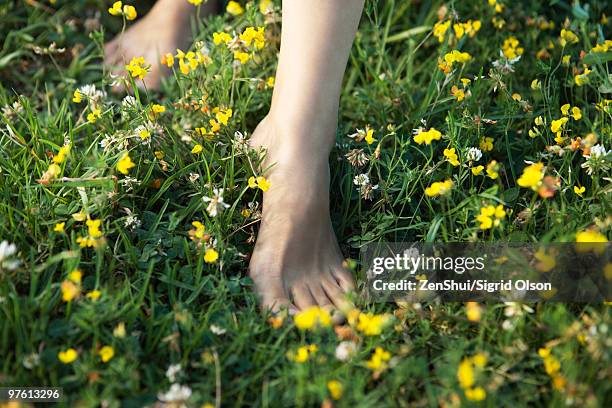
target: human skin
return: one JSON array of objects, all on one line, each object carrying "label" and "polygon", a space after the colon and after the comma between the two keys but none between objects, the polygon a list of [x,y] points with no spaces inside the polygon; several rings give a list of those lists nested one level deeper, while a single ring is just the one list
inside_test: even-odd
[{"label": "human skin", "polygon": [[345,304],[345,293],[355,288],[352,277],[343,265],[343,259],[331,222],[329,210],[329,186],[330,178],[328,160],[335,139],[342,81],[348,58],[363,7],[364,0],[284,0],[282,4],[282,27],[281,46],[275,84],[270,111],[256,129],[251,140],[253,147],[266,147],[266,166],[272,166],[267,175],[272,185],[263,195],[263,216],[249,269],[264,307],[273,310],[283,307],[302,309],[315,305],[342,308]]},{"label": "human skin", "polygon": [[[256,244],[250,262],[249,271],[261,300],[262,308],[277,312],[281,309],[300,310],[317,305],[330,308],[343,308],[347,306],[345,294],[355,288],[351,274],[343,265],[343,258],[332,226],[329,209],[329,155],[333,146],[338,121],[340,92],[344,73],[365,0],[283,0],[282,5],[282,24],[281,47],[270,111],[253,132],[250,146],[266,151],[264,166],[271,186],[263,195],[263,211]],[[185,32],[192,7],[186,0],[159,0],[148,15],[105,46],[107,65],[116,65],[137,56],[144,56],[146,61],[159,61],[159,56],[180,46],[190,33]],[[163,74],[159,65],[154,63],[146,78],[148,89],[157,87]]]}]

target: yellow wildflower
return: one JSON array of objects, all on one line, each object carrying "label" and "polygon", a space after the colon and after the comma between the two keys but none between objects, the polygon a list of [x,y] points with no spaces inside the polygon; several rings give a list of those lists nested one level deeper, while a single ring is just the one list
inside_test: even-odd
[{"label": "yellow wildflower", "polygon": [[74,91],[73,95],[72,102],[77,103],[77,104],[82,102],[83,98],[83,95],[78,89]]},{"label": "yellow wildflower", "polygon": [[331,380],[327,382],[327,387],[329,391],[330,395],[334,400],[338,400],[342,397],[343,393],[343,384],[336,380]]},{"label": "yellow wildflower", "polygon": [[448,30],[452,21],[448,20],[444,22],[438,22],[434,25],[433,30],[433,34],[438,40],[441,44],[444,41],[445,35]]},{"label": "yellow wildflower", "polygon": [[86,295],[87,298],[93,301],[97,301],[100,297],[101,296],[101,292],[98,290],[93,290],[89,292]]},{"label": "yellow wildflower", "polygon": [[601,233],[591,229],[582,231],[576,233],[576,242],[581,243],[604,243],[609,242],[605,235],[601,234]]},{"label": "yellow wildflower", "polygon": [[458,157],[456,153],[455,148],[452,148],[448,149],[444,149],[443,154],[452,166],[457,166],[461,163],[458,161]]},{"label": "yellow wildflower", "polygon": [[517,182],[519,186],[532,189],[535,191],[540,184],[544,174],[544,167],[543,163],[535,163],[524,168],[522,175],[518,178]]},{"label": "yellow wildflower", "polygon": [[212,263],[216,262],[219,257],[219,255],[217,251],[213,248],[207,248],[204,255],[204,261],[207,263]]},{"label": "yellow wildflower", "polygon": [[78,358],[78,354],[76,350],[72,348],[68,348],[67,350],[61,351],[58,354],[58,358],[61,362],[65,364],[69,364],[73,362]]},{"label": "yellow wildflower", "polygon": [[197,154],[203,151],[203,146],[201,144],[197,144],[192,148],[191,153],[196,154]]},{"label": "yellow wildflower", "polygon": [[64,280],[61,284],[60,288],[62,293],[62,300],[65,302],[69,302],[76,298],[80,295],[80,287],[76,285],[76,284],[69,280]]},{"label": "yellow wildflower", "polygon": [[55,232],[61,233],[65,232],[65,222],[59,222],[61,223],[56,223],[53,230]]},{"label": "yellow wildflower", "polygon": [[383,328],[387,325],[390,320],[390,316],[385,314],[381,314],[377,315],[372,313],[360,313],[358,319],[357,323],[356,328],[366,336],[370,336],[381,335]]},{"label": "yellow wildflower", "polygon": [[114,355],[114,350],[112,346],[104,346],[99,350],[98,354],[103,362],[106,363],[112,359]]},{"label": "yellow wildflower", "polygon": [[133,78],[138,78],[142,80],[147,75],[149,67],[146,63],[144,57],[133,57],[128,65],[125,66],[126,69],[130,74]]},{"label": "yellow wildflower", "polygon": [[591,70],[585,67],[585,68],[582,74],[575,75],[574,80],[576,85],[578,86],[582,86],[588,83],[589,81],[588,75],[592,72]]},{"label": "yellow wildflower", "polygon": [[418,144],[424,144],[429,145],[434,140],[440,140],[442,136],[441,132],[440,132],[434,128],[430,128],[430,129],[426,131],[421,129],[419,129],[414,137],[414,141]]},{"label": "yellow wildflower", "polygon": [[453,186],[453,181],[449,179],[442,182],[435,182],[425,189],[425,194],[430,197],[441,196],[449,193]]},{"label": "yellow wildflower", "polygon": [[367,367],[372,370],[379,372],[384,371],[387,367],[387,363],[391,358],[391,354],[387,351],[380,347],[376,347],[375,351],[370,358],[366,363]]},{"label": "yellow wildflower", "polygon": [[494,139],[491,137],[483,137],[479,142],[479,148],[484,152],[488,152],[493,150],[493,143]]},{"label": "yellow wildflower", "polygon": [[574,185],[573,190],[576,195],[583,197],[582,196],[585,191],[587,189],[583,186],[577,187],[579,186],[575,186]]},{"label": "yellow wildflower", "polygon": [[66,159],[69,154],[70,150],[70,144],[66,144],[60,148],[57,154],[52,159],[54,163],[59,164],[63,163]]},{"label": "yellow wildflower", "polygon": [[468,320],[473,322],[477,322],[481,320],[482,310],[478,302],[466,302],[466,315]]},{"label": "yellow wildflower", "polygon": [[524,48],[520,47],[520,44],[517,38],[512,35],[504,40],[502,47],[502,51],[504,56],[509,59],[513,59],[521,56],[524,52]]},{"label": "yellow wildflower", "polygon": [[101,118],[101,109],[97,108],[95,108],[87,115],[87,119],[89,123],[94,124],[97,120],[97,119]]},{"label": "yellow wildflower", "polygon": [[575,33],[574,33],[570,30],[562,29],[560,33],[560,37],[559,41],[561,46],[565,47],[567,43],[569,43],[574,44],[579,42],[579,39]]},{"label": "yellow wildflower", "polygon": [[312,330],[318,327],[328,327],[331,323],[331,317],[328,311],[318,306],[313,306],[297,313],[294,317],[294,322],[297,328],[301,330]]},{"label": "yellow wildflower", "polygon": [[71,281],[76,284],[80,284],[82,279],[82,272],[78,269],[76,269],[69,273],[68,278]]},{"label": "yellow wildflower", "polygon": [[474,385],[475,381],[474,369],[471,360],[465,357],[459,365],[457,373],[457,378],[461,387],[465,389],[470,388]]},{"label": "yellow wildflower", "polygon": [[270,188],[271,184],[265,177],[261,176],[259,176],[256,178],[252,176],[252,177],[249,178],[248,183],[249,187],[254,189],[258,188],[265,192]]},{"label": "yellow wildflower", "polygon": [[121,157],[117,163],[116,167],[119,172],[125,175],[127,175],[128,174],[130,169],[136,166],[135,165],[135,164],[131,159],[128,152],[125,152]]},{"label": "yellow wildflower", "polygon": [[499,165],[496,160],[492,160],[487,166],[486,171],[488,177],[494,180],[498,178],[499,176]]},{"label": "yellow wildflower", "polygon": [[216,32],[214,33],[213,34],[213,43],[216,45],[220,45],[221,43],[228,44],[232,39],[231,35],[227,33],[223,32]]},{"label": "yellow wildflower", "polygon": [[484,169],[484,166],[480,165],[479,165],[472,168],[471,167],[471,171],[474,176],[478,176]]},{"label": "yellow wildflower", "polygon": [[256,29],[253,27],[247,27],[238,37],[244,42],[247,47],[250,47],[252,43],[256,49],[262,49],[265,45],[265,31],[264,27],[259,27]]},{"label": "yellow wildflower", "polygon": [[465,393],[466,398],[469,400],[478,402],[479,401],[483,401],[486,397],[486,391],[481,387],[476,387],[474,388],[466,389],[464,393]]},{"label": "yellow wildflower", "polygon": [[238,2],[234,1],[229,1],[227,5],[226,10],[230,15],[236,16],[240,15],[244,13],[244,9]]}]

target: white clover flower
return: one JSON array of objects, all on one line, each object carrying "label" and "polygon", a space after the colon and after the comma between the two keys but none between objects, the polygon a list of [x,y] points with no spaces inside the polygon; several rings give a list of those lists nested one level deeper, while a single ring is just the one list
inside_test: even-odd
[{"label": "white clover flower", "polygon": [[31,353],[23,358],[22,364],[26,369],[31,370],[36,367],[40,364],[40,358],[39,354],[35,353]]},{"label": "white clover flower", "polygon": [[89,84],[81,86],[79,89],[78,87],[79,94],[80,93],[86,97],[91,105],[94,109],[99,107],[99,106],[107,96],[106,92],[102,90],[98,90],[94,84]]},{"label": "white clover flower", "polygon": [[17,247],[13,244],[5,240],[0,243],[0,270],[4,269],[10,271],[15,270],[19,265],[21,261],[12,258],[17,252]]},{"label": "white clover flower", "polygon": [[482,157],[482,152],[479,148],[473,147],[471,147],[467,152],[466,156],[466,160],[475,162],[479,161]]},{"label": "white clover flower", "polygon": [[125,97],[124,97],[121,103],[122,110],[123,109],[127,109],[125,110],[133,109],[137,107],[137,101],[133,96],[129,95]]},{"label": "white clover flower", "polygon": [[182,368],[181,364],[171,364],[167,369],[165,374],[169,381],[173,383],[175,382],[178,375],[182,370]]},{"label": "white clover flower", "polygon": [[210,327],[211,332],[216,335],[221,335],[225,334],[227,330],[226,329],[219,326],[213,324]]},{"label": "white clover flower", "polygon": [[590,148],[590,156],[594,158],[598,158],[601,157],[606,156],[608,152],[606,150],[604,146],[599,144],[597,144]]},{"label": "white clover flower", "polygon": [[184,406],[184,404],[178,404],[188,400],[191,396],[192,392],[191,388],[187,386],[183,386],[177,383],[171,385],[170,389],[165,393],[159,393],[157,397],[160,401],[173,404],[173,406]]},{"label": "white clover flower", "polygon": [[211,217],[215,217],[221,212],[225,209],[229,207],[229,204],[225,203],[223,197],[223,189],[218,189],[216,187],[213,191],[213,197],[204,197],[201,199],[205,202],[209,203],[206,210]]},{"label": "white clover flower", "polygon": [[363,187],[369,184],[370,180],[368,175],[364,173],[365,174],[360,174],[354,177],[353,182],[354,184],[358,186]]},{"label": "white clover flower", "polygon": [[335,356],[338,360],[342,361],[346,361],[350,359],[357,351],[357,346],[354,342],[348,341],[342,341],[337,345],[335,352]]}]

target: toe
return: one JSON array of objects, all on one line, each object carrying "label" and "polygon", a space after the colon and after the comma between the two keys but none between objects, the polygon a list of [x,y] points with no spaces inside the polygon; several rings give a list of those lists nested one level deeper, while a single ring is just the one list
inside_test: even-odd
[{"label": "toe", "polygon": [[334,306],[333,302],[332,302],[323,288],[317,281],[317,283],[310,285],[309,289],[313,297],[317,304],[321,307],[327,308],[331,310]]},{"label": "toe", "polygon": [[341,287],[338,282],[336,278],[330,274],[331,275],[322,280],[322,286],[327,296],[333,303],[338,310],[345,312],[352,309],[354,307],[350,301],[346,297],[346,293]]},{"label": "toe", "polygon": [[296,308],[291,303],[283,287],[281,279],[271,278],[259,278],[253,277],[255,284],[256,291],[260,298],[262,311],[270,311],[274,313],[281,311],[283,309],[291,310]]},{"label": "toe", "polygon": [[291,293],[293,300],[294,304],[301,310],[303,310],[316,305],[316,302],[310,291],[310,290],[306,284],[298,284],[291,288]]},{"label": "toe", "polygon": [[353,278],[351,273],[344,268],[340,267],[334,269],[332,273],[339,285],[344,292],[349,292],[354,290],[355,286]]}]

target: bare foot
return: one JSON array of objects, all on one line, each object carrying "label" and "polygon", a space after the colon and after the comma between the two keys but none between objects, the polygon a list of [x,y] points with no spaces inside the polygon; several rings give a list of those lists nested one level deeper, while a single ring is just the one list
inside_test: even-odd
[{"label": "bare foot", "polygon": [[[159,0],[146,16],[140,19],[122,34],[118,34],[114,39],[105,45],[105,52],[104,65],[110,68],[112,73],[116,75],[125,73],[125,66],[134,57],[144,57],[146,63],[152,67],[144,80],[146,87],[150,89],[158,89],[162,77],[171,71],[160,64],[161,57],[166,53],[175,53],[176,49],[188,46],[190,38],[189,15],[195,8],[185,1],[167,0]],[[139,80],[137,85],[143,84]],[[116,91],[121,91],[119,87]]]},{"label": "bare foot", "polygon": [[[330,132],[334,134],[335,126],[317,125],[307,127],[280,125],[270,115],[259,124],[251,140],[252,147],[266,146],[266,166],[273,165],[266,175],[272,185],[263,197],[263,214],[255,248],[250,262],[249,271],[261,299],[263,308],[277,311],[282,307],[303,309],[315,305],[342,309],[346,303],[344,294],[354,288],[352,276],[343,266],[343,258],[331,222],[329,210],[329,185],[330,179],[328,158],[332,143],[316,146],[315,140],[332,140],[328,137],[313,137],[313,132]],[[287,132],[300,133],[299,137],[291,137],[292,143],[285,137],[281,146],[279,141]]]}]

